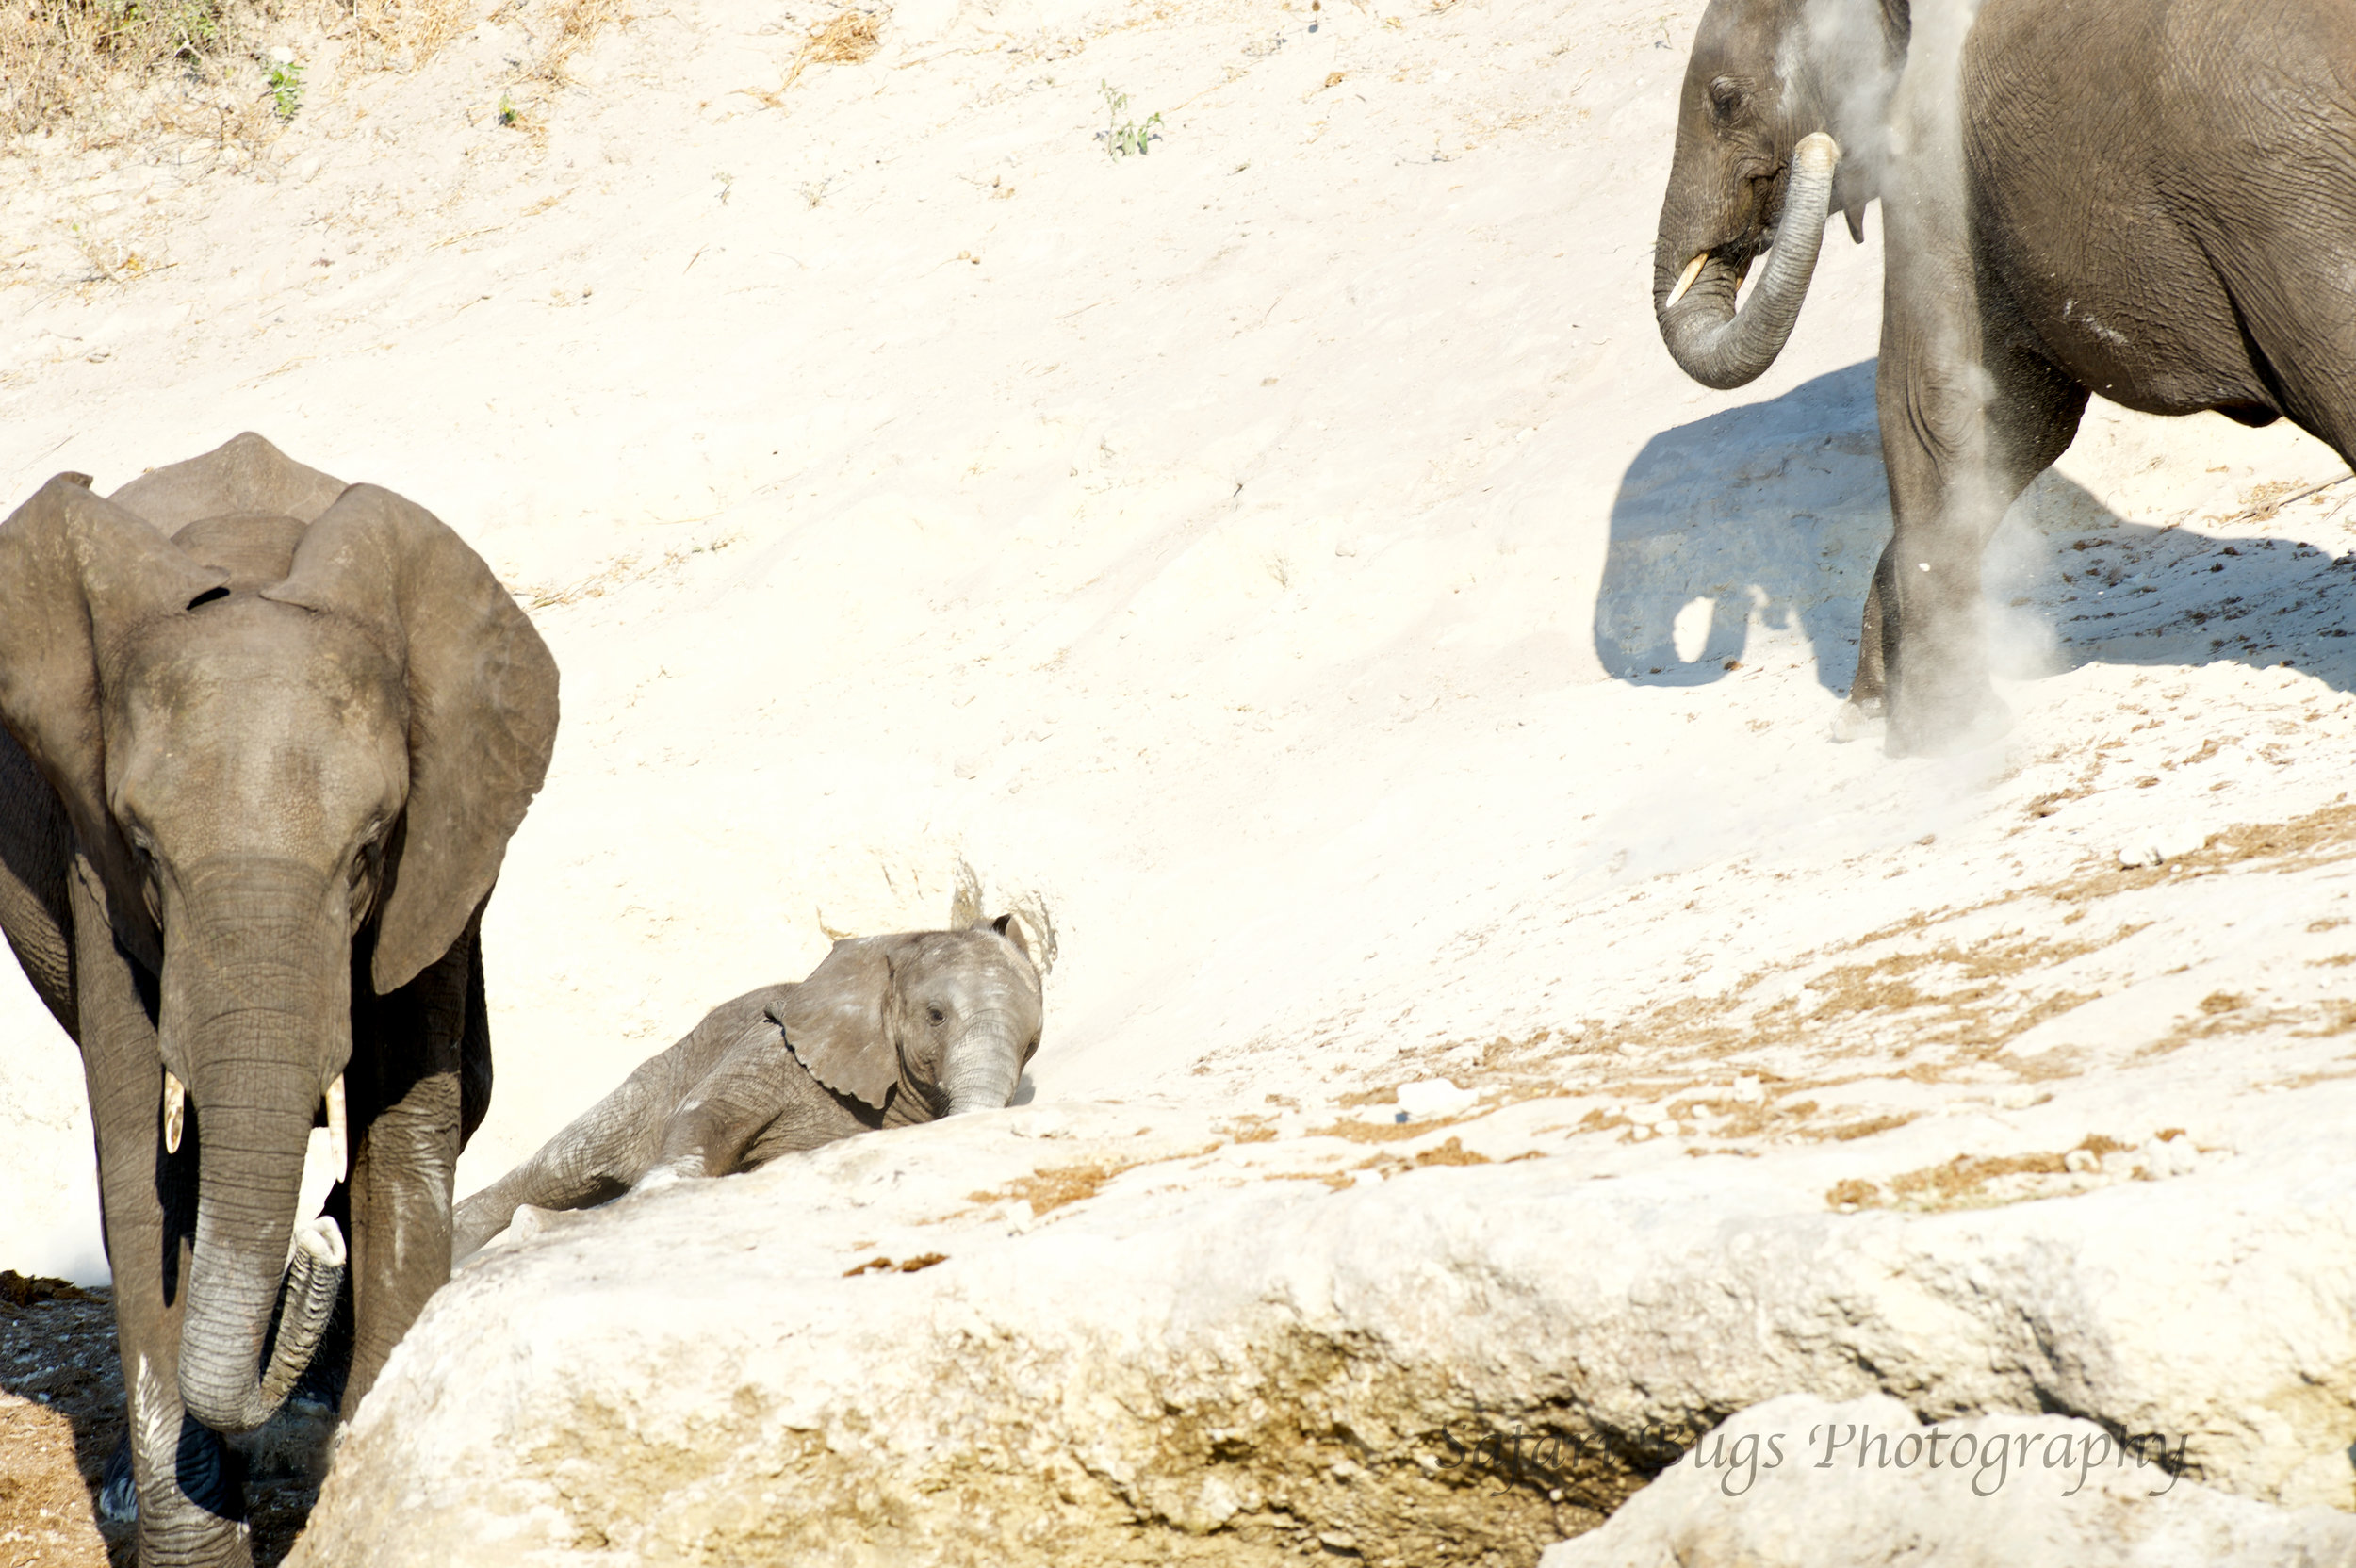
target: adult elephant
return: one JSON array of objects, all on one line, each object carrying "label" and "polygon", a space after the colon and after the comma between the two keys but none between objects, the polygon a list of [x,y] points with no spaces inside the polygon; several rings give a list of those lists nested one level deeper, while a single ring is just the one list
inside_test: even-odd
[{"label": "adult elephant", "polygon": [[[1886,711],[1891,754],[1949,750],[2002,728],[2006,715],[1989,685],[1980,625],[1980,551],[2018,493],[2070,445],[2091,391],[2135,410],[2170,415],[2215,409],[2250,425],[2286,416],[2356,462],[2356,7],[2348,0],[1713,0],[1703,16],[1682,89],[1675,157],[1660,223],[1653,294],[1662,338],[1686,373],[1715,388],[1742,385],[1773,363],[1798,315],[1829,209],[1840,207],[1859,237],[1865,204],[1883,199],[1886,291],[1876,398],[1895,528],[1866,602],[1852,712]],[[1762,252],[1771,257],[1749,299],[1736,309],[1736,287]]]},{"label": "adult elephant", "polygon": [[[330,480],[247,433],[207,456],[152,473],[102,499],[80,474],[53,478],[0,528],[0,926],[41,998],[82,1051],[94,1126],[105,1231],[113,1281],[143,1563],[247,1563],[240,1475],[220,1438],[264,1423],[316,1351],[342,1284],[348,1227],[352,1336],[344,1403],[353,1405],[447,1270],[453,1162],[486,1104],[490,1080],[479,923],[507,842],[544,776],[556,726],[556,673],[548,649],[479,557],[433,515],[388,491]],[[324,1121],[350,1164],[320,1221],[298,1227],[298,1200],[312,1128]]]}]

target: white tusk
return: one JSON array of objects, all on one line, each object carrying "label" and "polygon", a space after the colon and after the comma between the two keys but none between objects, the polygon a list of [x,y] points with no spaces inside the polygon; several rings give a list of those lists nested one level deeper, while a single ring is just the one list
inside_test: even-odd
[{"label": "white tusk", "polygon": [[345,1083],[344,1076],[339,1073],[327,1089],[325,1097],[327,1126],[336,1182],[347,1180],[349,1173],[349,1147]]},{"label": "white tusk", "polygon": [[1663,306],[1663,310],[1674,307],[1694,283],[1709,258],[1709,253],[1705,252],[1696,255],[1690,261]]},{"label": "white tusk", "polygon": [[163,1106],[163,1127],[165,1147],[168,1153],[176,1153],[182,1139],[184,1124],[186,1094],[185,1086],[168,1069],[164,1075]]}]

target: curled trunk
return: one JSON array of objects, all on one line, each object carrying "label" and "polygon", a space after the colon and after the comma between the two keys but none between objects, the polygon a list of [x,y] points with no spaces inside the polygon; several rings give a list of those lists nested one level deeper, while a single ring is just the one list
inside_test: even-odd
[{"label": "curled trunk", "polygon": [[[343,1238],[329,1218],[297,1228],[297,1202],[311,1119],[311,1104],[265,1111],[225,1101],[209,1119],[200,1102],[200,1167],[198,1219],[179,1364],[181,1400],[194,1418],[218,1431],[235,1433],[257,1429],[276,1412],[317,1350],[334,1309],[346,1259]],[[208,1122],[243,1129],[237,1143],[206,1134]]]},{"label": "curled trunk", "polygon": [[[1782,214],[1766,267],[1750,298],[1738,311],[1735,299],[1748,266],[1712,248],[1686,257],[1666,250],[1656,258],[1655,313],[1663,341],[1680,368],[1694,380],[1716,389],[1731,389],[1754,380],[1773,364],[1790,335],[1805,298],[1823,237],[1840,150],[1830,137],[1819,131],[1802,139],[1792,155]],[[1676,244],[1664,220],[1662,245]]]},{"label": "curled trunk", "polygon": [[327,1074],[349,1054],[349,957],[343,905],[322,879],[299,868],[203,867],[168,908],[161,1026],[167,1053],[187,1070],[199,1164],[197,1226],[178,1357],[181,1401],[196,1419],[220,1432],[252,1431],[274,1413],[319,1348],[336,1298],[345,1260],[343,1238],[330,1220],[296,1226],[305,1155]]}]

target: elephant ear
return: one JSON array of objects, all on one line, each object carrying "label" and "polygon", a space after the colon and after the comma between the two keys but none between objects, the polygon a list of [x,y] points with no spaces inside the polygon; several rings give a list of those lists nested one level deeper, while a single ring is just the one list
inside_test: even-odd
[{"label": "elephant ear", "polygon": [[59,475],[0,525],[0,717],[61,801],[82,854],[96,872],[113,927],[130,951],[151,969],[161,967],[160,937],[150,915],[130,854],[107,806],[100,707],[101,660],[147,619],[178,612],[222,584],[228,574],[194,562],[139,516],[91,494],[84,475]]},{"label": "elephant ear", "polygon": [[990,929],[1006,939],[1027,960],[1032,958],[1030,948],[1022,929],[1011,913],[1006,913],[987,923]]},{"label": "elephant ear", "polygon": [[189,522],[234,514],[257,514],[290,516],[308,524],[323,514],[346,487],[341,481],[293,461],[257,433],[247,432],[202,456],[148,472],[117,490],[108,499],[171,535]]},{"label": "elephant ear", "polygon": [[839,939],[816,970],[785,997],[768,1007],[768,1016],[782,1026],[789,1048],[807,1070],[827,1088],[880,1110],[899,1075],[899,1058],[885,1021],[885,1005],[892,982],[892,963],[910,949],[914,938],[906,935]]},{"label": "elephant ear", "polygon": [[381,487],[360,483],[346,490],[305,532],[286,580],[262,592],[268,599],[348,618],[369,631],[405,669],[409,708],[409,790],[398,852],[387,856],[370,978],[379,995],[395,990],[449,950],[493,886],[509,839],[546,776],[558,720],[557,667],[535,629],[485,564],[458,535],[422,508]]}]

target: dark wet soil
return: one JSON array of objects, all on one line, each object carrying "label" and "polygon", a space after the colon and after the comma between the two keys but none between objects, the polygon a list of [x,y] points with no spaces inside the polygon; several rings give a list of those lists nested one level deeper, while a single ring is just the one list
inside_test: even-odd
[{"label": "dark wet soil", "polygon": [[[135,1568],[135,1525],[101,1522],[95,1504],[105,1470],[123,1429],[124,1397],[110,1299],[105,1290],[84,1291],[65,1282],[0,1271],[0,1568]],[[316,1486],[302,1475],[252,1478],[247,1488],[254,1562],[271,1568],[289,1551],[316,1498]]]}]

